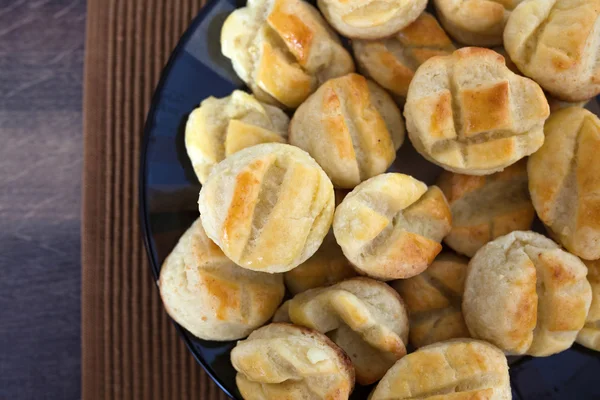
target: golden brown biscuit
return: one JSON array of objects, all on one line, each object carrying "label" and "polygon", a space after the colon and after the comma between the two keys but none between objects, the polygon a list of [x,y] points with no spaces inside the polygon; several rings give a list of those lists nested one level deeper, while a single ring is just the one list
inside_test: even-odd
[{"label": "golden brown biscuit", "polygon": [[467,339],[456,339],[427,346],[401,359],[390,369],[371,394],[368,400],[408,400],[413,399],[428,400],[511,400],[511,392],[507,361],[505,357],[499,349],[483,341]]},{"label": "golden brown biscuit", "polygon": [[158,284],[165,309],[174,320],[195,336],[202,339],[218,341],[240,339],[269,320],[274,313],[283,298],[284,292],[282,275],[260,273],[241,268],[228,259],[216,245],[206,235],[199,218],[182,236],[173,250],[163,263]]},{"label": "golden brown biscuit", "polygon": [[334,210],[334,193],[332,184],[323,170],[307,153],[295,147],[283,144],[272,143],[257,145],[237,152],[215,166],[209,178],[200,191],[199,206],[203,225],[208,235],[232,261],[245,268],[270,273],[288,271],[299,265],[315,253],[330,228]]},{"label": "golden brown biscuit", "polygon": [[464,44],[474,46],[494,46],[501,45],[503,41],[503,34],[505,25],[512,10],[523,0],[434,0],[437,14],[445,29],[454,39]]},{"label": "golden brown biscuit", "polygon": [[576,339],[576,342],[584,346],[597,351],[600,351],[600,260],[593,261],[584,261],[584,263],[588,269],[588,273],[587,277],[591,286],[592,294],[592,299],[591,304],[584,327],[579,333]]},{"label": "golden brown biscuit", "polygon": [[337,188],[352,188],[361,182],[373,176],[383,173],[394,161],[397,150],[403,142],[405,133],[402,115],[390,96],[379,86],[357,74],[350,74],[326,82],[298,108],[291,121],[289,137],[290,143],[307,151],[321,165]]},{"label": "golden brown biscuit", "polygon": [[233,11],[223,24],[221,35],[222,54],[231,59],[236,73],[245,82],[260,101],[295,109],[321,84],[329,79],[347,74],[354,71],[354,64],[350,55],[341,44],[338,38],[314,7],[302,0],[250,0],[245,7]]},{"label": "golden brown biscuit", "polygon": [[423,183],[407,175],[396,173],[386,173],[367,180],[356,187],[344,200],[336,210],[333,226],[335,236],[345,255],[360,273],[382,280],[403,279],[419,274],[430,264],[441,250],[441,241],[451,229],[451,213],[447,202],[441,190],[437,186],[428,187]]},{"label": "golden brown biscuit", "polygon": [[454,338],[468,338],[470,335],[461,312],[461,304],[464,287],[464,282],[469,259],[448,252],[440,254],[426,270],[417,276],[408,279],[395,281],[391,285],[401,296],[405,302],[409,313],[410,329],[410,341],[413,346],[420,347]]},{"label": "golden brown biscuit", "polygon": [[318,0],[317,5],[329,23],[339,32],[343,35],[350,38],[373,39],[379,39],[392,35],[412,23],[424,10],[428,0],[323,0]]},{"label": "golden brown biscuit", "polygon": [[328,287],[313,289],[299,294],[289,301],[288,310],[290,319],[293,323],[315,329],[326,334],[348,354],[355,368],[357,384],[367,385],[379,380],[394,363],[406,354],[406,345],[408,338],[408,317],[402,300],[396,292],[384,283],[367,278],[360,277],[347,280]]},{"label": "golden brown biscuit", "polygon": [[245,340],[238,342],[231,352],[231,361],[237,372],[236,384],[244,400],[271,400],[275,399],[296,400],[347,400],[354,387],[354,370],[348,356],[326,336],[314,330],[285,323],[273,323],[255,331]]},{"label": "golden brown biscuit", "polygon": [[484,175],[499,171],[537,150],[544,141],[543,123],[549,114],[548,104],[542,90],[535,82],[515,74],[506,67],[503,56],[489,49],[469,47],[457,50],[450,56],[431,58],[419,67],[410,85],[404,112],[410,139],[416,150],[429,160],[450,171],[472,175]]},{"label": "golden brown biscuit", "polygon": [[228,156],[244,148],[262,143],[273,142],[286,143],[289,119],[285,113],[276,107],[261,103],[251,95],[236,89],[231,95],[220,99],[210,97],[202,101],[199,107],[192,111],[187,121],[185,131],[185,143],[187,152],[199,181],[203,183],[208,177],[213,166]]},{"label": "golden brown biscuit", "polygon": [[591,300],[591,287],[586,279],[587,269],[579,258],[563,250],[551,240],[535,232],[516,231],[491,241],[480,249],[470,261],[466,277],[462,308],[466,324],[473,337],[485,340],[497,346],[507,354],[520,355],[546,356],[560,352],[570,347],[585,322]]},{"label": "golden brown biscuit", "polygon": [[513,60],[524,74],[533,79],[554,96],[562,100],[574,102],[583,101],[600,94],[600,64],[597,57],[600,52],[600,0],[524,0],[513,12],[508,20],[504,34],[504,45]]},{"label": "golden brown biscuit", "polygon": [[352,40],[352,46],[360,71],[372,79],[393,94],[399,103],[403,103],[407,94],[409,85],[416,70],[421,64],[431,57],[439,55],[447,55],[453,52],[455,48],[451,41],[433,16],[425,11],[417,19],[405,28],[391,37],[379,40]]},{"label": "golden brown biscuit", "polygon": [[556,239],[570,252],[585,259],[600,259],[600,157],[600,120],[592,113],[582,108],[572,107],[555,112],[547,121],[545,127],[546,141],[539,151],[530,157],[528,164],[529,187],[533,204],[539,217],[549,228]]},{"label": "golden brown biscuit", "polygon": [[452,214],[452,230],[444,239],[445,243],[454,250],[469,257],[473,256],[478,249],[491,240],[517,230],[529,230],[533,221],[535,213],[529,194],[527,178],[527,160],[522,160],[493,175],[481,176],[472,176],[452,173],[445,171],[440,175],[437,184],[444,193],[449,203]]},{"label": "golden brown biscuit", "polygon": [[356,272],[344,255],[336,241],[332,231],[330,231],[323,241],[322,245],[313,256],[297,267],[289,271],[284,274],[284,279],[286,286],[292,295],[298,294],[307,290],[322,286],[330,285],[351,277],[356,276]]}]

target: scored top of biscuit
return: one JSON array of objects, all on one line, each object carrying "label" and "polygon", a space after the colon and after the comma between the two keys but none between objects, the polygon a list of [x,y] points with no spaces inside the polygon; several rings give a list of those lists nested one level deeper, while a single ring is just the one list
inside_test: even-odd
[{"label": "scored top of biscuit", "polygon": [[532,80],[516,75],[507,68],[501,55],[489,49],[471,47],[459,49],[449,56],[431,58],[419,68],[410,85],[405,110],[405,114],[409,136],[414,146],[424,157],[448,170],[455,172],[477,175],[489,174],[500,170],[537,150],[544,143],[543,124],[549,113],[548,104],[541,88]]}]

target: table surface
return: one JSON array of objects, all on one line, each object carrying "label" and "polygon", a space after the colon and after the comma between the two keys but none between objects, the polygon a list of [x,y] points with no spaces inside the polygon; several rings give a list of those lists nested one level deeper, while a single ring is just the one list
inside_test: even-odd
[{"label": "table surface", "polygon": [[82,87],[86,0],[0,0],[0,175],[0,355],[0,399],[80,399],[80,205],[82,150]]}]

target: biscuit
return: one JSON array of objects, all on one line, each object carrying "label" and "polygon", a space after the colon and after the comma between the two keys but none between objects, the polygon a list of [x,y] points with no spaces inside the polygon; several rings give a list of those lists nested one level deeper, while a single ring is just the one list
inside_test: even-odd
[{"label": "biscuit", "polygon": [[394,96],[398,103],[403,104],[405,100],[410,82],[417,68],[429,58],[439,55],[447,55],[453,52],[455,48],[451,41],[433,16],[424,11],[417,19],[404,29],[390,37],[378,40],[353,40],[352,45],[354,54],[361,73],[370,78],[387,90]]},{"label": "biscuit", "polygon": [[600,258],[600,158],[600,119],[589,111],[578,107],[572,107],[554,112],[545,124],[545,142],[539,151],[530,157],[528,164],[529,187],[534,207],[540,219],[550,230],[553,237],[572,253],[582,258],[591,260]]},{"label": "biscuit", "polygon": [[504,33],[504,46],[514,62],[523,73],[534,80],[555,97],[561,100],[573,102],[584,101],[600,94],[600,65],[598,61],[600,52],[600,0],[524,0],[510,15]]},{"label": "biscuit", "polygon": [[199,107],[192,111],[187,121],[185,131],[185,143],[187,152],[200,183],[205,182],[208,177],[213,166],[228,156],[244,148],[262,143],[273,142],[286,143],[289,119],[285,113],[276,107],[259,102],[251,95],[236,89],[231,95],[220,99],[210,97],[202,101]]},{"label": "biscuit", "polygon": [[238,339],[246,336],[253,330],[267,322],[273,315],[284,296],[284,288],[282,276],[251,271],[241,268],[228,259],[219,248],[206,235],[199,218],[182,236],[171,253],[163,263],[158,284],[165,308],[170,316],[179,324],[200,339],[220,341]]},{"label": "biscuit", "polygon": [[403,142],[405,133],[402,115],[394,102],[384,90],[374,83],[357,74],[351,74],[327,81],[297,109],[291,121],[289,137],[290,143],[307,151],[322,166],[336,188],[353,188],[361,182],[369,178],[382,173],[391,165],[395,158],[397,150]]},{"label": "biscuit", "polygon": [[322,245],[313,256],[297,267],[285,273],[284,276],[285,285],[292,295],[298,294],[307,290],[322,286],[330,285],[351,277],[356,276],[356,272],[344,255],[340,247],[336,242],[332,231],[330,231],[323,241]]},{"label": "biscuit", "polygon": [[277,309],[273,316],[272,321],[273,322],[280,322],[291,323],[291,320],[289,316],[289,305],[291,300],[287,300]]},{"label": "biscuit", "polygon": [[500,350],[486,342],[468,339],[456,339],[427,346],[422,348],[398,361],[386,374],[373,391],[368,400],[408,400],[412,399],[429,400],[463,400],[472,399],[507,400],[511,399],[511,391],[507,360]]},{"label": "biscuit", "polygon": [[444,243],[459,253],[472,257],[478,249],[491,240],[517,230],[529,230],[533,221],[535,213],[529,194],[527,176],[527,160],[522,160],[493,175],[481,176],[474,176],[458,174],[444,171],[438,179],[437,184],[443,192],[449,203],[452,214],[452,228],[450,232],[444,239]]},{"label": "biscuit", "polygon": [[367,385],[379,380],[394,363],[406,354],[406,345],[408,338],[408,317],[402,300],[396,292],[384,283],[367,278],[360,277],[347,280],[328,287],[313,289],[297,295],[289,302],[288,310],[290,319],[293,323],[314,329],[327,335],[348,354],[355,368],[357,384]]},{"label": "biscuit", "polygon": [[450,56],[431,58],[419,67],[410,85],[404,111],[409,137],[416,150],[427,159],[449,171],[472,175],[483,175],[498,172],[522,158],[536,151],[544,142],[543,124],[549,114],[549,107],[543,92],[537,84],[529,79],[516,75],[507,68],[502,56],[489,49],[469,47],[457,50]]},{"label": "biscuit", "polygon": [[584,346],[597,351],[600,351],[600,260],[593,261],[584,261],[584,263],[588,269],[588,273],[587,277],[591,286],[592,294],[592,302],[583,329],[577,334],[576,342]]},{"label": "biscuit", "polygon": [[236,384],[244,400],[271,400],[276,399],[297,400],[316,399],[347,400],[354,387],[354,370],[348,356],[326,336],[314,330],[285,323],[273,323],[255,331],[245,340],[238,342],[231,352],[231,361],[237,373]]},{"label": "biscuit", "polygon": [[428,187],[423,183],[407,175],[396,173],[386,173],[367,180],[356,187],[336,209],[333,226],[335,236],[345,255],[360,273],[382,280],[403,279],[419,274],[430,264],[441,250],[441,241],[451,229],[451,213],[447,202],[441,190],[435,186]]},{"label": "biscuit", "polygon": [[[548,102],[550,111],[551,113],[563,108],[572,107],[576,106],[579,107],[585,107],[590,100],[591,99],[586,99],[581,101],[571,102],[558,99],[547,93],[546,92],[546,97]],[[525,76],[519,69],[515,63],[511,59],[504,47],[497,47],[492,49],[502,55],[505,59],[506,64],[509,69],[513,72],[518,75]]]},{"label": "biscuit", "polygon": [[202,222],[207,234],[232,261],[244,268],[271,273],[288,271],[299,265],[315,253],[330,228],[334,210],[334,190],[329,178],[317,163],[305,151],[285,144],[269,143],[254,146],[237,152],[215,166],[209,178],[200,191],[199,206]]},{"label": "biscuit", "polygon": [[424,10],[428,0],[318,0],[317,3],[320,10],[329,23],[340,33],[348,38],[379,39],[392,35],[412,23]]},{"label": "biscuit", "polygon": [[447,32],[456,40],[466,45],[491,47],[501,45],[503,41],[503,34],[505,25],[512,10],[523,0],[434,0],[435,5],[438,17]]},{"label": "biscuit", "polygon": [[354,71],[354,64],[350,55],[341,44],[337,36],[313,6],[303,0],[249,0],[246,6],[233,11],[225,21],[221,33],[221,47],[223,55],[230,59],[237,74],[250,88],[258,100],[288,108],[296,108],[321,84],[329,79],[347,74]]},{"label": "biscuit", "polygon": [[462,308],[466,324],[473,337],[485,340],[497,346],[509,355],[549,356],[567,349],[572,345],[578,333],[584,326],[592,297],[590,285],[586,279],[587,269],[579,258],[563,250],[551,240],[537,233],[529,231],[516,231],[491,241],[481,248],[470,261],[466,277]]},{"label": "biscuit", "polygon": [[466,258],[448,252],[440,254],[426,270],[417,276],[408,279],[395,281],[390,284],[401,296],[405,302],[409,313],[410,337],[410,343],[416,347],[420,347],[454,338],[469,338],[470,336],[462,315],[461,304],[468,261]]},{"label": "biscuit", "polygon": [[562,101],[550,95],[546,95],[549,105],[551,113],[553,113],[561,109],[572,107],[584,107],[588,104],[590,100],[587,100],[575,102]]}]

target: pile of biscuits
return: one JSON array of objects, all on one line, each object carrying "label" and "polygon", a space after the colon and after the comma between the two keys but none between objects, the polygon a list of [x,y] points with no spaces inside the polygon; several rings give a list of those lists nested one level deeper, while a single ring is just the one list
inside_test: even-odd
[{"label": "pile of biscuits", "polygon": [[[200,218],[185,233],[162,266],[159,284],[163,301],[170,316],[197,338],[218,341],[242,339],[230,353],[243,399],[347,399],[356,385],[376,384],[369,399],[511,399],[506,355],[549,356],[569,348],[575,342],[600,352],[600,119],[580,106],[600,92],[600,0],[433,0],[437,18],[425,11],[427,0],[318,0],[318,9],[302,0],[251,0],[226,18],[221,34],[222,52],[253,94],[237,91],[222,99],[207,98],[188,117],[185,138],[186,149],[202,187],[199,197]],[[445,169],[432,187],[404,173],[387,173],[407,135],[414,148],[427,160]],[[552,239],[530,230],[536,213]],[[354,56],[343,46],[338,33],[350,39]]]}]

